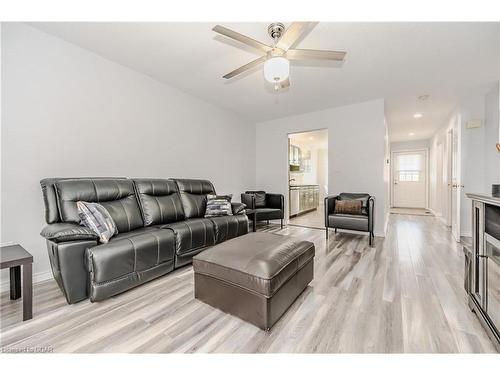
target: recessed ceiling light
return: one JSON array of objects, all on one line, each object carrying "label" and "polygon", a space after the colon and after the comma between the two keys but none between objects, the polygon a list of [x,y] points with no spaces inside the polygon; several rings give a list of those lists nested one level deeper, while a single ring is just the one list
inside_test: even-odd
[{"label": "recessed ceiling light", "polygon": [[409,136],[413,136],[416,134],[412,132],[411,133],[410,131]]},{"label": "recessed ceiling light", "polygon": [[312,137],[309,137],[309,140],[314,140],[314,137],[310,136]]},{"label": "recessed ceiling light", "polygon": [[423,116],[422,113],[416,113],[412,116],[415,118],[421,118]]}]

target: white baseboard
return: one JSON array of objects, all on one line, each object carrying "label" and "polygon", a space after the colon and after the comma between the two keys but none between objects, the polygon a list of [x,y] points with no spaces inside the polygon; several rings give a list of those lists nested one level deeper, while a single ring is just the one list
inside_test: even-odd
[{"label": "white baseboard", "polygon": [[468,232],[461,232],[461,237],[472,237],[472,232],[470,231],[466,231]]},{"label": "white baseboard", "polygon": [[[51,279],[53,275],[51,270],[48,271],[40,272],[33,275],[33,284],[37,283]],[[5,279],[7,280],[2,280],[0,284],[0,290],[1,292],[8,291],[10,288],[10,283],[9,279]]]}]

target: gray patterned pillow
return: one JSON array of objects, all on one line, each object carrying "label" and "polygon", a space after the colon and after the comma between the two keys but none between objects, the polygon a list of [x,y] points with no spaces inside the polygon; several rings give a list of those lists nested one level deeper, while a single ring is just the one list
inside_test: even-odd
[{"label": "gray patterned pillow", "polygon": [[222,216],[226,216],[233,215],[232,210],[231,203],[232,195],[207,195],[207,201],[205,214],[205,218]]},{"label": "gray patterned pillow", "polygon": [[99,237],[101,243],[107,243],[112,236],[118,233],[117,228],[112,218],[107,210],[101,204],[78,201],[77,203],[78,213],[80,220],[80,224],[94,231]]}]

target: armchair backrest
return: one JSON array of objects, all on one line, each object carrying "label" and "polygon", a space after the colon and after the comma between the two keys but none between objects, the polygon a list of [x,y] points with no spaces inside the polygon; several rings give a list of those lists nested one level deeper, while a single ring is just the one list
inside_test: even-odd
[{"label": "armchair backrest", "polygon": [[266,192],[264,191],[246,191],[245,194],[250,194],[254,195],[255,199],[255,207],[257,208],[261,208],[266,207]]}]

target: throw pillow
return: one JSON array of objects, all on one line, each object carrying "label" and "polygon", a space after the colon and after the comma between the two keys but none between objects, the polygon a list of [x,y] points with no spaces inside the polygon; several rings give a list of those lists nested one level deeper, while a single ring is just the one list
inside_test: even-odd
[{"label": "throw pillow", "polygon": [[233,215],[231,203],[232,195],[207,195],[207,201],[205,214],[205,218],[222,216],[226,216]]},{"label": "throw pillow", "polygon": [[94,231],[99,237],[101,243],[107,243],[112,236],[118,233],[117,227],[108,211],[101,205],[97,203],[93,203],[78,201],[77,204],[78,213],[80,220],[80,224]]},{"label": "throw pillow", "polygon": [[335,202],[335,206],[334,213],[337,214],[346,214],[361,215],[362,213],[362,204],[361,200],[358,200],[355,199],[351,200],[338,200]]}]

